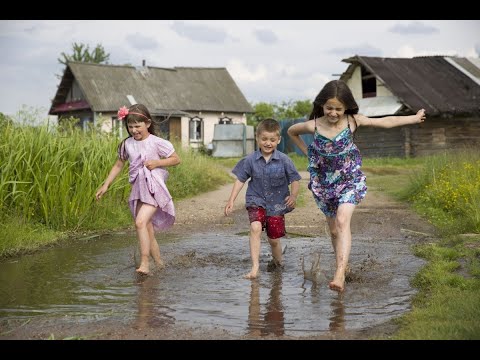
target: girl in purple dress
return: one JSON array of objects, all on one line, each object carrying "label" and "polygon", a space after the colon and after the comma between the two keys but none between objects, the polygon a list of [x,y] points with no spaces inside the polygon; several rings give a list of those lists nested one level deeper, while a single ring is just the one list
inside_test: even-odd
[{"label": "girl in purple dress", "polygon": [[136,271],[140,274],[145,275],[149,273],[149,257],[152,256],[157,266],[163,266],[158,243],[153,232],[167,229],[172,226],[175,220],[175,211],[172,198],[165,184],[168,177],[168,172],[165,167],[174,166],[180,163],[180,159],[176,153],[173,146],[170,142],[155,135],[153,129],[152,118],[147,108],[141,104],[135,104],[128,108],[122,107],[118,112],[118,119],[125,121],[129,136],[121,142],[118,148],[118,157],[105,181],[96,194],[97,201],[107,191],[109,186],[121,171],[126,161],[129,160],[129,182],[133,185],[129,199],[129,206],[133,216],[140,246],[141,258],[140,266]]},{"label": "girl in purple dress", "polygon": [[[345,282],[345,273],[348,263],[351,246],[351,235],[350,222],[355,208],[366,195],[366,178],[361,170],[362,158],[358,148],[353,141],[353,135],[358,127],[365,126],[387,128],[423,122],[426,117],[424,109],[419,110],[415,115],[405,116],[390,116],[379,118],[369,118],[358,113],[358,106],[351,92],[346,83],[340,80],[334,80],[327,83],[317,96],[313,104],[313,109],[308,121],[291,126],[287,131],[293,141],[309,159],[310,180],[308,185],[320,210],[325,214],[329,228],[336,260],[336,271],[333,279],[329,284],[330,289],[340,292],[344,290]],[[301,134],[313,134],[314,140],[308,147],[300,137]]]}]

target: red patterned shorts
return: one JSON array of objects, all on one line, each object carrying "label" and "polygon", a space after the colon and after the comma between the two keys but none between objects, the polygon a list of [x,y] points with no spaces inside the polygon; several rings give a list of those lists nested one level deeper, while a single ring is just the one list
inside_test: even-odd
[{"label": "red patterned shorts", "polygon": [[271,239],[275,239],[283,237],[286,233],[285,228],[285,222],[284,215],[270,216],[266,216],[266,209],[257,207],[248,207],[247,209],[250,223],[257,221],[261,222],[262,226],[262,230],[266,230],[267,236]]}]

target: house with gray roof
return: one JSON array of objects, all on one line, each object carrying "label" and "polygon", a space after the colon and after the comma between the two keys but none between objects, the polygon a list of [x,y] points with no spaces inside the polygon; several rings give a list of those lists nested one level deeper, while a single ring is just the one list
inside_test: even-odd
[{"label": "house with gray roof", "polygon": [[480,59],[449,56],[429,56],[409,58],[389,58],[354,56],[341,61],[350,64],[340,78],[348,84],[359,106],[359,113],[371,117],[414,114],[421,108],[426,109],[427,119],[424,123],[389,129],[369,128],[361,128],[356,135],[356,142],[363,154],[369,154],[375,156],[415,156],[432,154],[450,149],[456,149],[465,145],[480,146]]},{"label": "house with gray roof", "polygon": [[121,136],[127,136],[124,124],[117,119],[117,111],[122,106],[129,106],[136,103],[142,103],[148,108],[153,118],[154,124],[164,138],[181,141],[182,146],[196,148],[206,146],[212,142],[215,124],[246,124],[246,113],[252,113],[253,109],[232,78],[226,68],[177,67],[165,68],[145,66],[145,62],[139,67],[124,65],[110,65],[79,62],[68,62],[49,111],[49,115],[57,115],[59,119],[73,117],[80,119],[80,125],[85,127],[89,124],[100,125],[102,129],[108,132],[115,131]]}]

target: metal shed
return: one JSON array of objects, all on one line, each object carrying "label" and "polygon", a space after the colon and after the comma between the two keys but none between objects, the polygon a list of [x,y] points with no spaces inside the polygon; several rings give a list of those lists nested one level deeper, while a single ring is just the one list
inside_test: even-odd
[{"label": "metal shed", "polygon": [[241,124],[215,124],[214,130],[214,134],[212,142],[212,157],[239,157],[247,155],[255,150],[255,139],[253,126]]}]

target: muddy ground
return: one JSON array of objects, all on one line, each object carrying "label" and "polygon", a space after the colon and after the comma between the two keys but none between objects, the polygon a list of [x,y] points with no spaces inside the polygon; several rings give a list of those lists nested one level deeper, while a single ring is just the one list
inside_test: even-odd
[{"label": "muddy ground", "polygon": [[[8,329],[4,329],[0,339],[48,339],[54,333],[56,339],[72,338],[95,339],[239,339],[239,337],[219,328],[206,331],[200,327],[171,324],[167,324],[160,329],[156,327],[136,327],[116,321],[104,321],[93,323],[71,323],[59,322],[54,319],[34,319],[27,324],[17,323],[9,323]],[[407,205],[396,202],[373,187],[369,187],[367,196],[355,211],[352,222],[352,249],[359,245],[354,239],[367,237],[378,239],[381,247],[381,239],[402,238],[412,242],[430,241],[434,231],[432,226],[408,209]],[[225,229],[233,233],[248,232],[248,222],[244,208],[244,204],[246,185],[238,197],[233,214],[228,218],[222,214],[232,186],[228,184],[214,191],[181,201],[176,202],[177,221],[171,232],[178,234],[202,233],[206,230]],[[326,219],[317,208],[307,187],[308,172],[301,172],[304,204],[286,215],[287,232],[293,236],[326,236]],[[366,339],[378,336],[387,336],[395,331],[396,326],[392,320],[377,326],[359,331],[346,331],[301,338],[305,339]],[[264,336],[244,335],[240,339],[297,339],[289,336]]]}]

